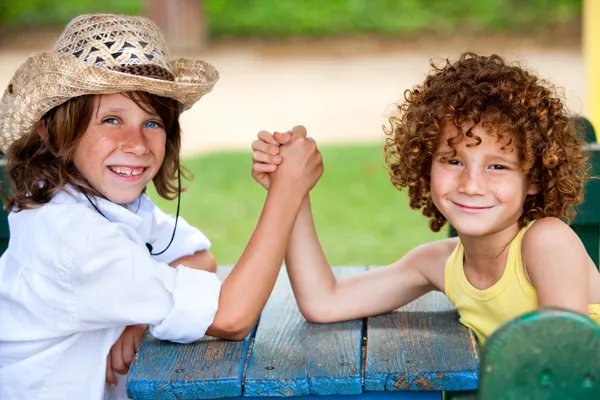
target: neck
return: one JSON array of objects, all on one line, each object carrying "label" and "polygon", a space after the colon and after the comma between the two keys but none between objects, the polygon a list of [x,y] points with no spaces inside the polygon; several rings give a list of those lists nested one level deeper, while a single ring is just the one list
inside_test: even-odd
[{"label": "neck", "polygon": [[488,274],[493,275],[502,274],[506,261],[510,244],[520,230],[517,222],[499,231],[482,236],[468,236],[459,234],[460,239],[464,249],[464,263],[465,267],[472,271],[486,275]]}]

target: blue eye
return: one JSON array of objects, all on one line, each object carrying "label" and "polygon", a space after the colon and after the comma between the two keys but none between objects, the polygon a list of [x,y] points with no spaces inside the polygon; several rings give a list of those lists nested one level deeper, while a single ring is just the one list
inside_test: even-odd
[{"label": "blue eye", "polygon": [[115,118],[107,118],[102,122],[107,124],[112,125],[118,124],[118,120]]},{"label": "blue eye", "polygon": [[145,123],[144,126],[145,127],[152,129],[162,128],[161,124],[155,121],[149,121]]}]

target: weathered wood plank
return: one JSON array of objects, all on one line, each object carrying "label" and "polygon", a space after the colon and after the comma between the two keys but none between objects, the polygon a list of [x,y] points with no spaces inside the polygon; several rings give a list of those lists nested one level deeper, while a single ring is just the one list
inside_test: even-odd
[{"label": "weathered wood plank", "polygon": [[[325,396],[315,395],[311,395],[298,397],[294,397],[294,399],[301,400],[442,400],[442,392],[416,392],[362,392],[361,394],[345,395],[329,395]],[[260,397],[243,397],[243,399],[234,399],[237,400],[258,400],[263,399]]]},{"label": "weathered wood plank", "polygon": [[472,332],[459,323],[457,313],[444,295],[438,292],[432,292],[393,312],[384,315],[368,318],[367,323],[367,350],[364,389],[370,391],[416,391],[439,390],[468,390],[477,388],[478,358],[477,342]]},{"label": "weathered wood plank", "polygon": [[[228,397],[234,397],[242,395],[242,377],[248,354],[251,341],[255,330],[244,341],[234,342],[212,338],[207,336],[194,344],[184,345],[157,340],[148,334],[129,373],[128,380],[128,396],[134,400],[144,400],[149,399],[160,400],[209,399]],[[231,272],[231,267],[219,267],[217,274],[222,280]]]},{"label": "weathered wood plank", "polygon": [[[358,394],[362,392],[362,361],[361,352],[362,330],[362,320],[357,320],[333,324],[311,324],[305,321],[299,311],[286,273],[282,270],[272,295],[261,316],[250,357],[244,383],[244,396],[278,396]],[[337,267],[333,269],[338,278],[358,273],[366,269],[362,267]]]}]

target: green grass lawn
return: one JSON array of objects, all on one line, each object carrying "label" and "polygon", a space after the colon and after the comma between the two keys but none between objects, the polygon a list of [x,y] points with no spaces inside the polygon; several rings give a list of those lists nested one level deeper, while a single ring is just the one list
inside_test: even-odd
[{"label": "green grass lawn", "polygon": [[[363,34],[400,35],[413,35],[421,33],[444,35],[454,32],[464,34],[476,34],[484,32],[514,32],[527,33],[552,32],[555,27],[567,24],[578,25],[582,10],[582,0],[463,0],[459,1],[437,0],[226,0],[204,0],[203,4],[208,36],[213,37],[260,37],[281,38],[298,36],[303,37],[328,37]],[[0,25],[32,27],[45,26],[62,26],[77,14],[101,12],[110,13],[138,14],[142,12],[144,0],[0,0]]]},{"label": "green grass lawn", "polygon": [[[399,192],[390,183],[384,164],[382,146],[322,147],[325,167],[324,175],[311,194],[314,215],[320,239],[331,265],[353,265],[386,264],[394,261],[416,245],[443,237],[447,232],[435,234],[430,231],[425,217],[409,208],[406,191]],[[252,180],[250,175],[251,151],[211,154],[185,160],[184,164],[194,175],[194,180],[183,185],[189,189],[183,195],[181,203],[181,213],[187,221],[201,229],[213,242],[212,250],[220,264],[231,264],[236,262],[244,248],[256,224],[267,192]],[[176,202],[159,199],[152,191],[151,196],[165,211],[175,214]]]}]

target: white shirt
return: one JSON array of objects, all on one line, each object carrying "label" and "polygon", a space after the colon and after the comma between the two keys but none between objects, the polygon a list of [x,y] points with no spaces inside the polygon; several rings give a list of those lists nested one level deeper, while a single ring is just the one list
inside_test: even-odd
[{"label": "white shirt", "polygon": [[161,211],[144,195],[127,208],[102,199],[92,199],[104,216],[98,213],[84,196],[68,187],[42,207],[9,214],[10,239],[8,248],[0,259],[0,400],[28,399],[43,400],[67,399],[84,400],[126,399],[124,377],[120,376],[118,388],[111,388],[105,384],[106,356],[127,325],[149,324],[151,334],[160,339],[186,343],[200,340],[213,321],[218,305],[220,283],[215,274],[180,266],[173,268],[167,264],[179,258],[209,248],[211,243],[200,231],[190,226],[180,216],[173,244],[160,256],[151,256],[145,244],[150,243],[155,253],[164,249],[171,238],[175,220]]}]

